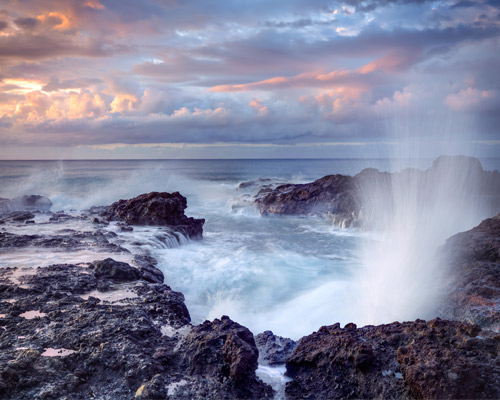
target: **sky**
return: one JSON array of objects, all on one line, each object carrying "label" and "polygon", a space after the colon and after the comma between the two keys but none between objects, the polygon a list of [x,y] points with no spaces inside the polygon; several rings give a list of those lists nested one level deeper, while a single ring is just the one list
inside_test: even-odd
[{"label": "sky", "polygon": [[425,0],[351,0],[339,1],[305,0],[0,0],[0,159],[184,158],[377,157],[395,153],[403,140],[430,153],[463,152],[483,156],[500,156],[500,0],[429,1]]}]

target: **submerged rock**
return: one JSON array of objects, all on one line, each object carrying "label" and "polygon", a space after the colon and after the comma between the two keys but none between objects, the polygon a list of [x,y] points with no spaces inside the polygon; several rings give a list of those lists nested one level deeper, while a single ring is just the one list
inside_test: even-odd
[{"label": "submerged rock", "polygon": [[286,393],[289,399],[382,398],[386,399],[419,398],[442,399],[496,398],[500,396],[498,359],[500,348],[500,335],[482,330],[477,326],[458,322],[437,319],[427,322],[420,320],[408,322],[358,328],[352,323],[342,329],[339,324],[323,327],[317,332],[303,338],[287,362],[287,374],[294,380],[286,384]]},{"label": "submerged rock", "polygon": [[185,216],[184,211],[187,207],[187,203],[186,198],[177,192],[171,193],[166,193],[152,192],[147,194],[143,194],[129,200],[121,200],[112,204],[106,211],[108,220],[122,221],[131,225],[153,225],[168,226],[190,238],[202,238],[204,219],[197,219]]}]

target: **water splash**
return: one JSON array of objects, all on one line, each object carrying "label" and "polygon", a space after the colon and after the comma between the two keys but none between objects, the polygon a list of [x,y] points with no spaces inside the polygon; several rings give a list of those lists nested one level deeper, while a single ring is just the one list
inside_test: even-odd
[{"label": "water splash", "polygon": [[406,169],[394,174],[377,174],[372,172],[363,182],[360,192],[366,215],[366,222],[382,232],[382,240],[366,241],[362,253],[362,267],[355,279],[360,281],[359,312],[361,322],[367,324],[387,323],[396,320],[408,320],[434,317],[451,280],[450,273],[445,267],[447,262],[438,255],[437,249],[451,235],[471,228],[485,218],[499,211],[491,201],[498,175],[484,171],[479,161],[475,158],[462,156],[442,156],[435,160],[430,168],[424,171],[416,169]]}]

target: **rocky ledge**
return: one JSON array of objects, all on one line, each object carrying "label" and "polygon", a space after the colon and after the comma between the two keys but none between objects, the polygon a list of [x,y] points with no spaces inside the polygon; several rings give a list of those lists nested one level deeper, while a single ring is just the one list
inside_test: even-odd
[{"label": "rocky ledge", "polygon": [[500,331],[500,215],[482,221],[476,228],[455,235],[448,240],[441,250],[451,262],[449,267],[451,276],[455,278],[450,284],[450,293],[441,312],[443,317],[474,323],[489,329]]},{"label": "rocky ledge", "polygon": [[146,262],[139,263],[138,268],[109,258],[88,264],[78,265],[64,264],[30,270],[15,268],[0,268],[0,398],[11,399],[150,399],[263,399],[272,397],[272,389],[256,378],[258,353],[252,333],[247,329],[225,317],[193,327],[182,295],[164,284],[162,272]]},{"label": "rocky ledge", "polygon": [[353,324],[346,325],[343,329],[337,324],[320,328],[318,332],[303,338],[286,364],[287,374],[294,379],[285,386],[288,399],[365,399],[372,398],[395,399],[480,399],[500,398],[500,357],[500,334],[484,331],[477,326],[458,322],[436,319],[428,322],[420,320],[409,322],[358,328]]}]

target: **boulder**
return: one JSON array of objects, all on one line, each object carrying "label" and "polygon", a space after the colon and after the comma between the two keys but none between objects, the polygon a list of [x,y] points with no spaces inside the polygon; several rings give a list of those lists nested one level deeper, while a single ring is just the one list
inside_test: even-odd
[{"label": "boulder", "polygon": [[286,360],[293,352],[297,345],[297,343],[289,338],[285,338],[280,336],[274,335],[272,331],[265,331],[255,336],[256,345],[259,351],[259,363],[261,364],[274,365],[285,364]]},{"label": "boulder", "polygon": [[328,175],[311,183],[303,184],[290,184],[282,185],[262,196],[257,196],[256,203],[262,215],[274,214],[291,215],[314,215],[327,216],[331,218],[336,222],[345,226],[350,226],[355,224],[360,210],[360,205],[356,197],[356,189],[354,180],[351,176],[337,175]]},{"label": "boulder", "polygon": [[[181,348],[181,366],[185,366],[191,376],[201,376],[213,381],[210,385],[214,387],[222,383],[226,390],[233,393],[234,398],[257,399],[272,398],[272,389],[257,379],[255,374],[258,364],[258,352],[253,335],[248,329],[234,322],[228,316],[223,316],[220,320],[216,319],[212,322],[206,321],[202,324],[193,328],[186,337]],[[211,397],[218,398],[217,393],[212,390]]]},{"label": "boulder", "polygon": [[386,399],[419,398],[439,399],[500,398],[498,359],[500,348],[500,335],[487,331],[483,331],[477,326],[459,322],[436,319],[431,321],[397,322],[385,325],[358,328],[352,323],[342,328],[337,324],[320,328],[317,332],[303,338],[287,362],[287,375],[294,379],[285,386],[288,399],[382,398]]},{"label": "boulder", "polygon": [[140,277],[139,271],[135,268],[126,263],[116,261],[111,258],[109,258],[91,263],[94,270],[94,275],[99,278],[103,277],[117,281],[131,281],[138,280]]},{"label": "boulder", "polygon": [[190,238],[202,238],[204,219],[196,219],[185,216],[184,211],[187,207],[187,203],[186,198],[177,192],[171,193],[166,193],[152,192],[147,194],[143,194],[129,200],[120,200],[112,204],[107,210],[107,216],[108,220],[121,221],[131,225],[148,225],[167,226],[171,228],[175,231],[180,232]]}]

